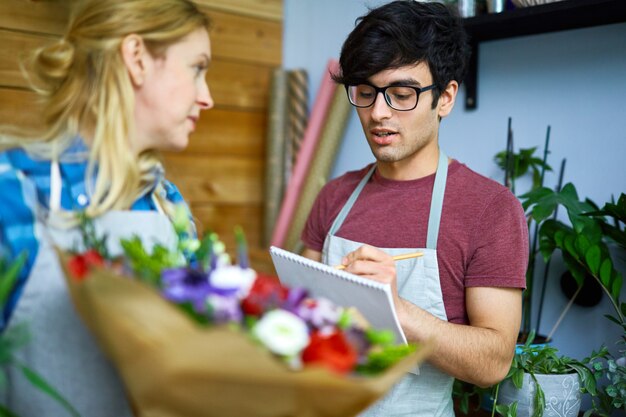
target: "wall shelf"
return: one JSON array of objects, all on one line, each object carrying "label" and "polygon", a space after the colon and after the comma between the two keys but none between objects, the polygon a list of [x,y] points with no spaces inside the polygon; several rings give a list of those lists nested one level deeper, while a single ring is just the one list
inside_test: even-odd
[{"label": "wall shelf", "polygon": [[536,6],[520,8],[495,14],[488,14],[464,19],[464,25],[469,35],[472,52],[467,75],[464,81],[466,90],[465,109],[477,109],[477,92],[478,58],[479,46],[481,42],[500,39],[596,26],[622,22],[626,22],[626,0],[565,0]]}]

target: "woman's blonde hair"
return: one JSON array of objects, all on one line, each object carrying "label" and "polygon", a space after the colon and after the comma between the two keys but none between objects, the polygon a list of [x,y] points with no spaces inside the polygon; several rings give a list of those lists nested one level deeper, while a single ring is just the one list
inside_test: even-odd
[{"label": "woman's blonde hair", "polygon": [[[37,50],[33,55],[31,83],[43,99],[44,133],[34,141],[21,139],[13,143],[46,158],[55,159],[79,132],[88,131],[92,136],[87,173],[87,185],[92,193],[87,215],[97,216],[111,209],[128,209],[144,190],[153,184],[160,161],[156,151],[146,151],[138,155],[133,154],[130,135],[134,130],[134,96],[132,84],[121,54],[121,42],[128,34],[137,34],[142,37],[149,52],[156,57],[163,54],[168,47],[199,28],[209,29],[209,19],[190,0],[76,0],[65,36],[57,42]],[[94,185],[91,180],[97,169],[97,178]],[[6,138],[1,147],[7,147]]]}]

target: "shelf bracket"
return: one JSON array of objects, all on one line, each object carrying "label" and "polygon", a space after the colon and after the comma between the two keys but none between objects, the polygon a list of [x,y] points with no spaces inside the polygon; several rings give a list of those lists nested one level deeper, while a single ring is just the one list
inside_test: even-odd
[{"label": "shelf bracket", "polygon": [[470,41],[471,53],[470,60],[469,60],[467,73],[464,81],[466,94],[465,99],[465,110],[473,110],[477,108],[477,89],[478,67],[478,63],[479,43],[475,41]]}]

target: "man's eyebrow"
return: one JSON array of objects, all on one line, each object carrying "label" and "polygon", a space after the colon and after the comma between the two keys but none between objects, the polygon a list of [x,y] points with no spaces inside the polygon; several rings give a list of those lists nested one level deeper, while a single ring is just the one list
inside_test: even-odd
[{"label": "man's eyebrow", "polygon": [[389,84],[389,86],[407,85],[412,86],[421,86],[421,83],[416,80],[413,78],[404,78],[406,79],[402,79],[396,80]]},{"label": "man's eyebrow", "polygon": [[[385,87],[388,86],[408,86],[423,87],[421,83],[413,78],[402,78],[404,79],[399,79],[394,81],[390,83],[385,86],[380,86],[379,88]],[[374,83],[368,82],[365,83],[370,85],[375,86]]]}]

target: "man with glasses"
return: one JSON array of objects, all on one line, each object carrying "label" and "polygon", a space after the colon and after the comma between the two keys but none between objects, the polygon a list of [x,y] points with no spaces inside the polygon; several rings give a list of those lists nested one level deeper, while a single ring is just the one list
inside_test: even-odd
[{"label": "man with glasses", "polygon": [[[407,374],[387,395],[363,414],[369,416],[454,416],[451,394],[454,377],[484,387],[504,379],[510,365],[521,319],[521,292],[524,287],[528,253],[527,226],[521,205],[507,188],[474,172],[456,160],[448,158],[438,146],[439,122],[452,111],[469,54],[461,20],[442,4],[400,0],[378,7],[362,17],[343,45],[340,60],[341,72],[333,77],[346,87],[348,99],[355,107],[376,163],[333,180],[324,187],[314,204],[302,235],[306,248],[304,256],[330,264],[345,264],[347,271],[391,285],[398,317],[408,340],[412,342],[435,341],[435,350],[428,363],[421,365],[419,371]],[[424,253],[421,257],[394,262],[392,256],[417,251]]]}]

